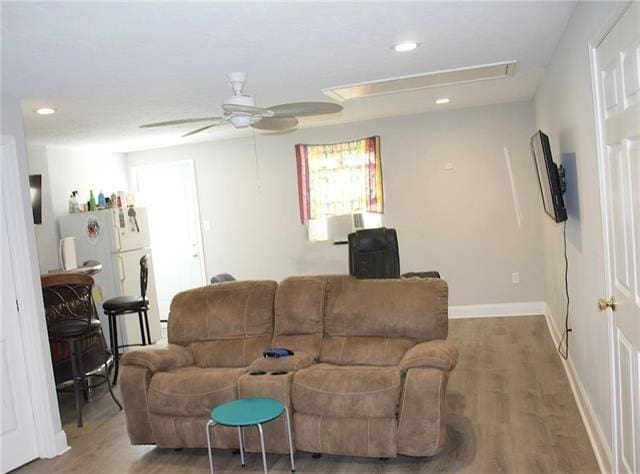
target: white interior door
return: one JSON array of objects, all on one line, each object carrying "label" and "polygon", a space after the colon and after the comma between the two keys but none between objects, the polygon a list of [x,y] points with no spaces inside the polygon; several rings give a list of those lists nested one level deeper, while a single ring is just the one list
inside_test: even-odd
[{"label": "white interior door", "polygon": [[[3,472],[7,472],[38,457],[32,408],[24,355],[16,293],[13,277],[14,273],[7,233],[7,226],[4,207],[0,205],[1,220],[0,243],[1,250],[0,257],[1,267],[0,278],[1,282],[0,305],[0,391],[1,395],[0,418],[1,437],[0,454],[0,467]],[[6,147],[3,143],[1,160],[16,158],[5,156]],[[6,198],[0,201],[7,202]]]},{"label": "white interior door", "polygon": [[167,319],[171,300],[176,293],[188,289],[201,286],[206,282],[203,260],[199,214],[193,165],[189,160],[173,163],[135,167],[133,172],[139,203],[147,207],[150,232],[150,238],[154,259],[156,288],[161,319]]},{"label": "white interior door", "polygon": [[633,473],[640,472],[640,5],[634,2],[595,50],[593,54],[598,112],[604,219],[606,223],[604,239],[607,253],[608,315],[610,319],[613,399],[614,411],[614,465],[616,472]]}]

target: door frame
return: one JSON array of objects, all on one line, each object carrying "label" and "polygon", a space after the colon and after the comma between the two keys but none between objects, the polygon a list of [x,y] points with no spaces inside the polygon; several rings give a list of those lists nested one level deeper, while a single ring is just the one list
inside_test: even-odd
[{"label": "door frame", "polygon": [[[620,20],[632,4],[631,0],[616,6],[600,28],[588,42],[588,46],[596,138],[596,151],[598,164],[600,195],[601,221],[603,242],[603,255],[605,271],[605,294],[599,297],[607,297],[612,294],[613,288],[611,277],[612,262],[610,256],[610,249],[611,237],[609,233],[609,224],[611,218],[607,204],[607,198],[609,187],[606,178],[606,153],[604,135],[602,124],[604,118],[601,113],[602,99],[600,91],[596,50]],[[607,308],[606,313],[608,333],[609,373],[609,386],[612,446],[606,454],[609,458],[608,462],[613,472],[619,472],[618,457],[619,444],[617,423],[618,403],[616,395],[617,372],[616,368],[615,327],[612,309]]]},{"label": "door frame", "polygon": [[13,274],[20,317],[19,322],[25,363],[29,369],[26,374],[30,393],[25,395],[30,397],[34,422],[38,454],[42,458],[53,458],[69,449],[66,434],[62,428],[51,360],[37,257],[37,250],[31,215],[31,204],[27,197],[29,191],[26,182],[27,177],[20,168],[15,136],[0,135],[1,142],[10,148],[9,159],[0,159],[0,185],[4,201],[10,252],[13,264]]},{"label": "door frame", "polygon": [[143,168],[152,169],[167,168],[172,166],[185,164],[188,165],[195,193],[195,202],[197,241],[199,255],[201,256],[200,261],[200,265],[201,281],[202,285],[208,285],[205,260],[204,245],[203,246],[204,237],[202,231],[201,218],[198,187],[195,170],[195,164],[193,159],[184,159],[182,160],[177,160],[143,163],[130,166],[131,186],[138,192],[137,172]]}]

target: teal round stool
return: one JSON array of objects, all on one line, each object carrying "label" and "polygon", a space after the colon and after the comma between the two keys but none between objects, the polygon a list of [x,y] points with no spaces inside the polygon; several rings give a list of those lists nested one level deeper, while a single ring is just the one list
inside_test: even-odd
[{"label": "teal round stool", "polygon": [[225,403],[212,409],[209,420],[206,426],[210,472],[214,474],[213,460],[211,448],[211,428],[216,425],[237,427],[238,432],[242,467],[245,466],[242,432],[242,427],[257,426],[260,439],[264,472],[267,473],[267,466],[263,430],[262,425],[279,417],[285,412],[291,464],[291,471],[295,472],[292,438],[289,412],[286,406],[278,400],[269,398],[245,398]]}]

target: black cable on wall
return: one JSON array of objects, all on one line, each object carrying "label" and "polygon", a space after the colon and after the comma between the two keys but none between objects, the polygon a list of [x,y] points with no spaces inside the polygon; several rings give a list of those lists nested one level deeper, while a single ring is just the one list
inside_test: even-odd
[{"label": "black cable on wall", "polygon": [[[558,351],[563,358],[567,361],[569,354],[569,334],[573,331],[569,326],[569,316],[570,298],[568,284],[568,267],[567,244],[566,227],[567,229],[567,221],[564,221],[563,233],[564,249],[565,271],[564,270],[565,289],[566,301],[565,324],[565,328],[562,337],[558,346]],[[564,341],[565,349],[563,353],[562,347]]]}]

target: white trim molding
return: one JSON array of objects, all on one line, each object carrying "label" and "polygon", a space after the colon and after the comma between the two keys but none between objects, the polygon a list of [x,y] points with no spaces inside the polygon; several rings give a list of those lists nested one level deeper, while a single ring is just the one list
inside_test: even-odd
[{"label": "white trim molding", "polygon": [[541,315],[545,314],[546,303],[542,301],[534,301],[530,302],[501,303],[491,304],[469,305],[449,306],[449,319],[467,318],[488,317],[523,316],[537,315]]},{"label": "white trim molding", "polygon": [[[612,453],[605,436],[601,425],[596,415],[589,397],[570,357],[567,361],[558,354],[566,373],[579,411],[593,450],[602,473],[608,473],[613,472],[613,466]],[[552,316],[549,305],[545,303],[545,309],[544,313],[548,328],[555,345],[557,347],[560,341],[560,333]]]}]

